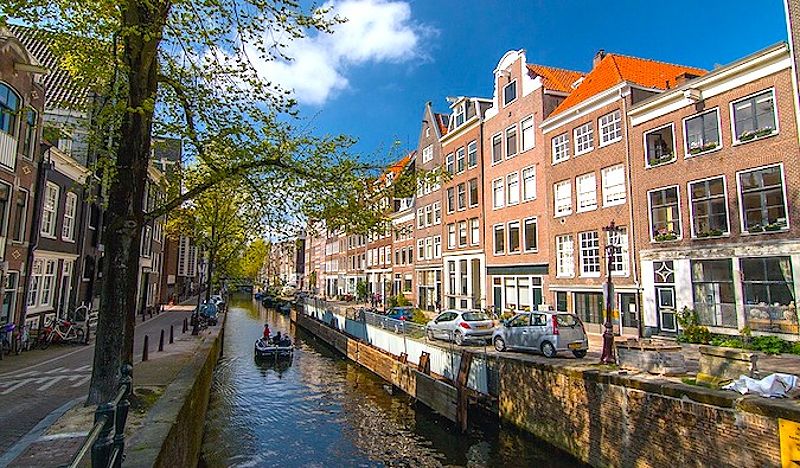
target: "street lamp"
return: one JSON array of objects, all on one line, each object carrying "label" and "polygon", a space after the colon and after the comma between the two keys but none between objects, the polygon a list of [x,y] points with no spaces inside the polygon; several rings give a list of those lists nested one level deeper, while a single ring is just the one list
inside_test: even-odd
[{"label": "street lamp", "polygon": [[610,224],[602,229],[606,234],[607,241],[605,246],[607,282],[606,280],[605,315],[603,337],[603,345],[601,359],[601,363],[606,364],[611,364],[615,363],[614,351],[613,347],[614,343],[612,316],[613,312],[614,294],[612,278],[614,256],[621,247],[619,244],[619,234],[621,230],[612,219]]},{"label": "street lamp", "polygon": [[204,274],[204,270],[205,264],[204,259],[201,258],[198,263],[198,271],[199,285],[197,295],[197,306],[194,312],[191,317],[192,330],[191,334],[195,336],[199,335],[199,324],[200,319],[199,315],[201,303],[201,299],[203,290],[203,286],[205,285]]}]

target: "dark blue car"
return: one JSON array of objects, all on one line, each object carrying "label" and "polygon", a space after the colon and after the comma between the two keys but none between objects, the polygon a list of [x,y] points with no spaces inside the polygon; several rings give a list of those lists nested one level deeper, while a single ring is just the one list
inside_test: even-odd
[{"label": "dark blue car", "polygon": [[397,320],[406,320],[410,321],[413,316],[413,308],[409,306],[404,306],[402,307],[394,307],[390,309],[387,313],[387,317]]}]

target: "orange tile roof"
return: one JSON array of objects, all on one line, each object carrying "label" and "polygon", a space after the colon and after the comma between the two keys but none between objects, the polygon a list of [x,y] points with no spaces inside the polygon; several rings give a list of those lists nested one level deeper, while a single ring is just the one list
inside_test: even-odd
[{"label": "orange tile roof", "polygon": [[573,91],[572,84],[581,77],[584,76],[584,73],[575,71],[534,64],[528,64],[527,69],[536,76],[541,76],[544,85],[547,89],[569,93]]},{"label": "orange tile roof", "polygon": [[434,116],[439,127],[440,133],[443,137],[448,131],[448,123],[444,114],[436,113],[435,112]]},{"label": "orange tile roof", "polygon": [[551,116],[557,115],[567,109],[624,81],[648,88],[663,89],[677,86],[676,77],[684,73],[688,73],[696,75],[703,75],[708,72],[702,69],[639,58],[608,53],[600,62],[584,79],[581,83],[553,112]]},{"label": "orange tile roof", "polygon": [[386,170],[382,173],[378,179],[380,182],[384,182],[386,179],[388,174],[390,173],[396,176],[401,173],[411,160],[416,153],[415,149],[404,156],[404,157],[388,166]]}]

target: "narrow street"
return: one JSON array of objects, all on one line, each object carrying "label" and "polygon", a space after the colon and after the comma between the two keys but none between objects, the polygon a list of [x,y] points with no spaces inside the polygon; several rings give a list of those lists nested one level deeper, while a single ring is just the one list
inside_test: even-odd
[{"label": "narrow street", "polygon": [[[0,361],[0,467],[4,464],[3,460],[8,450],[54,411],[78,398],[86,398],[91,372],[91,366],[94,350],[94,345],[54,345],[46,350],[34,350],[17,356],[11,355]],[[191,315],[191,311],[181,310],[171,310],[137,324],[134,354],[136,362],[141,360],[143,340],[143,335],[149,335],[151,353],[157,349],[159,331],[164,328],[168,334],[169,325],[174,325],[176,333],[180,333],[182,321]]]}]

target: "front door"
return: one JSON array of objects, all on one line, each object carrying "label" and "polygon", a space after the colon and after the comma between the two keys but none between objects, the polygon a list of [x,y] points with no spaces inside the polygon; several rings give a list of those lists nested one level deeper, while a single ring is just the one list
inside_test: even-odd
[{"label": "front door", "polygon": [[675,304],[675,292],[673,287],[669,286],[670,287],[656,287],[656,299],[657,311],[660,323],[660,330],[673,333],[677,331],[677,326]]},{"label": "front door", "polygon": [[620,293],[620,315],[622,319],[622,323],[624,327],[639,328],[639,322],[638,305],[636,299],[636,294],[628,293]]}]

